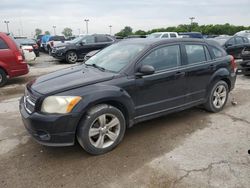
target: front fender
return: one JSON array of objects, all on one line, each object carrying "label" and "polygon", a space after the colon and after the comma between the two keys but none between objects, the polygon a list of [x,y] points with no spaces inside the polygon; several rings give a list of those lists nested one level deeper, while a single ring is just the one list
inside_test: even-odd
[{"label": "front fender", "polygon": [[[127,120],[128,126],[130,126],[134,123],[132,121],[135,115],[135,110],[133,101],[130,95],[123,89],[116,86],[104,85],[98,84],[96,85],[92,85],[79,88],[70,91],[70,95],[75,96],[79,95],[79,93],[82,93],[82,96],[83,100],[74,108],[73,112],[79,113],[81,117],[92,107],[98,104],[106,103],[110,104],[111,103],[115,103],[122,107],[126,110],[126,114],[125,115]],[[59,94],[64,96],[64,93]],[[67,95],[69,95],[69,91],[68,90]]]}]

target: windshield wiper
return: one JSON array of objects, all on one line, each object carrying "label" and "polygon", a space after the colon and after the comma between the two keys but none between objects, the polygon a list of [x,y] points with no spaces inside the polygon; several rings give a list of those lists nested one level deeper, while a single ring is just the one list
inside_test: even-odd
[{"label": "windshield wiper", "polygon": [[95,64],[84,64],[87,66],[93,66],[93,67],[98,69],[102,71],[106,71],[106,69]]}]

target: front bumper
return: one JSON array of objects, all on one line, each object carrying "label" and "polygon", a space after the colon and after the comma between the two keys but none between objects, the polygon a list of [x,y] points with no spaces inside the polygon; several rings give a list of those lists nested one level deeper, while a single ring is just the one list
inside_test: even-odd
[{"label": "front bumper", "polygon": [[51,56],[55,57],[54,58],[62,60],[66,59],[66,58],[65,54],[63,50],[57,50],[53,48],[51,52]]},{"label": "front bumper", "polygon": [[25,127],[32,137],[38,142],[43,145],[52,146],[67,146],[74,145],[76,128],[79,120],[78,115],[79,114],[44,114],[36,112],[29,114],[26,110],[24,106],[23,98],[22,97],[19,107],[23,122]]}]

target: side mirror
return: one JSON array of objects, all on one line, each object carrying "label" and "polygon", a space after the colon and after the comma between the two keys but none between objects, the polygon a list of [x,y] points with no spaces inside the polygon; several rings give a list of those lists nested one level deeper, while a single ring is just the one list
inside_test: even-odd
[{"label": "side mirror", "polygon": [[82,46],[86,43],[82,41],[78,43],[81,45]]},{"label": "side mirror", "polygon": [[139,69],[137,75],[138,76],[149,75],[154,74],[155,70],[155,68],[153,66],[149,65],[142,65]]}]

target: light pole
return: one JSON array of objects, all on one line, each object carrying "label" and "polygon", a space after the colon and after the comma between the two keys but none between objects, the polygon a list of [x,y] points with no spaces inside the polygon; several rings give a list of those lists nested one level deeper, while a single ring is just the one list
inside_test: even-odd
[{"label": "light pole", "polygon": [[54,35],[56,35],[56,26],[53,26],[54,31]]},{"label": "light pole", "polygon": [[86,34],[88,34],[88,25],[89,19],[84,19],[84,20],[86,23]]},{"label": "light pole", "polygon": [[11,22],[7,21],[4,21],[5,25],[6,23],[7,29],[7,33],[9,33],[9,28],[8,24]]},{"label": "light pole", "polygon": [[110,36],[112,33],[112,25],[109,25],[110,31]]},{"label": "light pole", "polygon": [[190,25],[190,33],[192,31],[192,27],[193,21],[195,18],[196,17],[191,17],[189,18],[191,22]]}]

